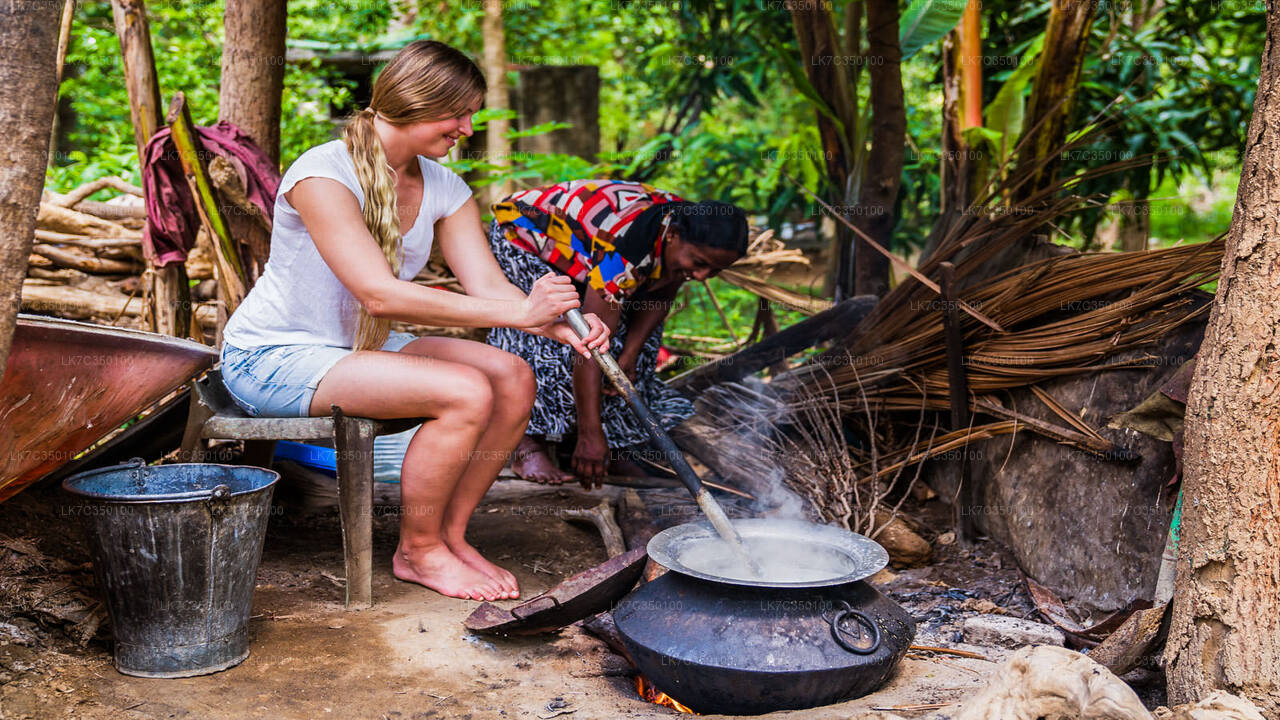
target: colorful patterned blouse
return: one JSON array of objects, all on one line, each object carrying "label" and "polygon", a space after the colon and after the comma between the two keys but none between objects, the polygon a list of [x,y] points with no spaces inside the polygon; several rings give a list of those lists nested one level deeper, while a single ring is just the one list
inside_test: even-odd
[{"label": "colorful patterned blouse", "polygon": [[573,180],[515,193],[494,204],[492,210],[507,239],[521,249],[535,254],[579,283],[586,283],[612,302],[619,302],[648,280],[660,275],[664,224],[654,224],[654,214],[642,216],[649,208],[672,202],[682,202],[678,196],[643,183],[614,180]]}]

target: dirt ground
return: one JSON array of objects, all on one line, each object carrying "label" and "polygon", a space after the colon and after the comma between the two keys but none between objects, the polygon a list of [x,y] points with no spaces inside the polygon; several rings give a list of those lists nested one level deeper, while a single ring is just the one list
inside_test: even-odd
[{"label": "dirt ground", "polygon": [[[209,676],[171,680],[141,679],[118,674],[111,663],[108,629],[81,646],[50,619],[0,606],[0,720],[24,718],[465,718],[550,718],[549,703],[571,719],[670,717],[679,713],[638,699],[627,663],[577,626],[545,637],[506,639],[470,635],[461,623],[478,603],[453,599],[395,580],[389,571],[397,520],[392,511],[380,513],[375,528],[374,609],[347,613],[342,606],[340,534],[335,512],[303,515],[278,505],[271,521],[254,600],[250,657],[238,667]],[[1010,560],[992,545],[969,555],[944,546],[934,566],[879,575],[880,586],[915,615],[920,629],[915,643],[976,649],[992,661],[910,652],[886,687],[867,697],[825,708],[770,714],[766,718],[846,719],[879,707],[952,702],[980,687],[1006,651],[960,645],[958,627],[964,616],[983,610],[1030,616],[1031,608]],[[555,518],[557,508],[594,506],[600,496],[574,488],[551,488],[504,480],[491,491],[472,524],[472,543],[518,576],[525,599],[606,558],[596,531]],[[59,514],[57,490],[37,487],[0,506],[0,540],[20,538],[38,547],[51,571],[61,568],[67,585],[92,582],[83,564],[87,557],[70,518]],[[663,525],[684,521],[692,510],[674,491],[644,491]],[[930,713],[897,711],[911,718]]]}]

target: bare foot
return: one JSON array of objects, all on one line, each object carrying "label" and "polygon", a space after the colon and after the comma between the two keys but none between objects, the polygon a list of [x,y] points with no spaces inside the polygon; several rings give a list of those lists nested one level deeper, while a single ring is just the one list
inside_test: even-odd
[{"label": "bare foot", "polygon": [[398,579],[419,584],[450,597],[490,601],[498,599],[504,594],[495,581],[466,563],[451,552],[447,546],[441,544],[424,549],[417,549],[411,552],[400,545],[393,556],[393,574]]},{"label": "bare foot", "polygon": [[483,557],[476,549],[461,539],[457,540],[445,539],[446,545],[452,553],[472,568],[481,572],[499,586],[503,599],[515,599],[519,597],[519,590],[517,580],[513,574]]},{"label": "bare foot", "polygon": [[564,472],[555,468],[547,452],[545,443],[526,434],[512,454],[511,466],[513,471],[522,479],[536,483],[558,485],[572,480],[574,476],[570,473]]}]

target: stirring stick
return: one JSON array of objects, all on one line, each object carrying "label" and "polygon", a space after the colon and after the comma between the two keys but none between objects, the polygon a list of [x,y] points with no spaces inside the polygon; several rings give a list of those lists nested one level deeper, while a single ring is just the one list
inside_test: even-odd
[{"label": "stirring stick", "polygon": [[[649,435],[653,442],[672,466],[714,528],[757,578],[764,578],[763,572],[755,560],[747,552],[738,533],[721,507],[692,468],[666,432],[640,398],[631,382],[612,356],[592,348],[591,353],[593,358],[618,391],[627,401],[629,406]],[[566,319],[579,338],[586,338],[590,333],[590,328],[579,310],[573,309],[564,314]]]}]

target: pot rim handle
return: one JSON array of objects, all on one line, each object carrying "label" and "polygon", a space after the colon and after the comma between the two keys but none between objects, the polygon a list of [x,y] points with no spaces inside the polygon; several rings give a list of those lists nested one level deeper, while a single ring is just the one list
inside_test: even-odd
[{"label": "pot rim handle", "polygon": [[510,608],[508,612],[519,621],[526,621],[529,616],[535,611],[530,611],[530,613],[522,616],[518,611],[523,610],[542,600],[550,600],[552,603],[551,607],[543,609],[548,610],[560,607],[560,602],[554,595],[548,594],[543,594],[530,599],[514,607]]},{"label": "pot rim handle", "polygon": [[[833,639],[844,649],[849,652],[860,655],[871,655],[880,648],[882,636],[879,627],[875,621],[863,612],[853,609],[847,602],[843,602],[844,608],[835,614],[830,621]],[[855,619],[858,623],[869,630],[872,640],[869,646],[854,645],[851,640],[846,638],[847,632],[841,628],[841,622],[850,617]],[[861,639],[863,633],[859,633],[857,637]]]}]

